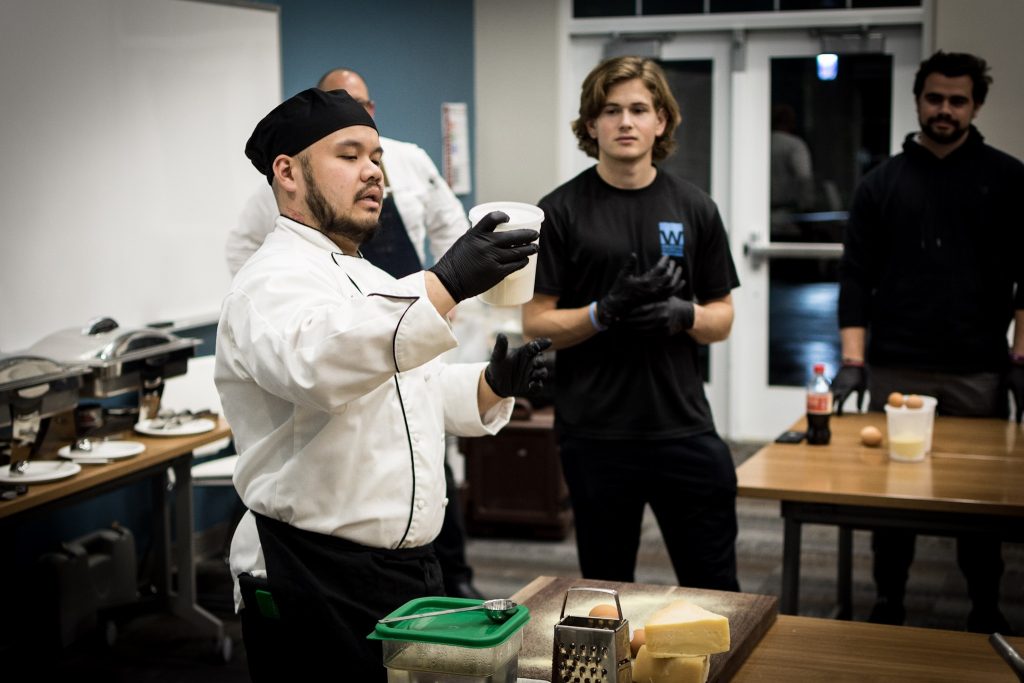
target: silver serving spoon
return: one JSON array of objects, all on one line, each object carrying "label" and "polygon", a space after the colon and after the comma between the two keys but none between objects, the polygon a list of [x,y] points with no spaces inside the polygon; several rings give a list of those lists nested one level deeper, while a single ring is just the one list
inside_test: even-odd
[{"label": "silver serving spoon", "polygon": [[508,599],[492,599],[485,601],[479,605],[417,614],[381,619],[377,623],[385,624],[414,619],[438,616],[448,614],[479,610],[483,610],[491,621],[502,624],[515,614],[518,607],[517,603]]}]

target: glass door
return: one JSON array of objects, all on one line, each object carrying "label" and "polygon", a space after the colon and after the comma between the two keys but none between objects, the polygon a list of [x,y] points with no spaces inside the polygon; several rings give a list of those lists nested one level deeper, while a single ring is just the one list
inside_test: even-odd
[{"label": "glass door", "polygon": [[736,438],[766,439],[777,435],[804,412],[804,386],[814,362],[826,363],[830,377],[838,368],[840,353],[836,314],[838,297],[837,270],[848,207],[854,190],[865,173],[900,148],[905,134],[917,128],[911,91],[913,75],[921,58],[919,29],[887,29],[858,44],[857,52],[840,52],[835,59],[818,59],[823,41],[820,32],[805,30],[748,33],[743,46],[744,68],[735,70],[732,79],[731,240],[743,287],[735,292],[737,317],[730,344],[730,435]]}]

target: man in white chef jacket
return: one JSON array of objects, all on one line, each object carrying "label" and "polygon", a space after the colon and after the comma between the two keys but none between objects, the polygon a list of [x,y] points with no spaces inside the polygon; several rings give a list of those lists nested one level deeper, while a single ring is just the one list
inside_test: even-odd
[{"label": "man in white chef jacket", "polygon": [[[282,103],[259,122],[247,144],[245,153],[271,184],[281,212],[273,232],[237,274],[223,304],[217,338],[216,383],[241,456],[234,475],[235,486],[248,509],[232,540],[231,561],[251,675],[258,680],[336,669],[341,680],[386,680],[379,645],[366,639],[378,619],[412,598],[444,593],[439,567],[430,545],[441,526],[445,506],[443,465],[445,432],[468,436],[495,434],[509,419],[514,397],[546,374],[538,356],[548,343],[541,339],[511,351],[500,337],[489,363],[444,365],[438,357],[458,344],[444,315],[462,299],[481,293],[526,264],[538,232],[531,230],[493,231],[507,216],[493,212],[461,237],[434,266],[397,280],[361,257],[358,249],[375,231],[383,202],[380,141],[372,118],[346,91],[309,89]],[[268,594],[253,591],[264,578]]]},{"label": "man in white chef jacket", "polygon": [[[380,143],[384,153],[382,159],[384,198],[378,228],[373,239],[360,245],[360,255],[397,278],[421,271],[425,263],[436,261],[469,227],[464,208],[425,151],[415,144],[380,136]],[[451,468],[446,464],[446,494],[449,500],[441,531],[434,543],[435,551],[441,564],[446,591],[449,596],[481,598],[472,583],[472,570],[465,557],[465,532],[458,499],[458,491]],[[225,245],[225,255],[232,277],[255,252],[274,228],[279,209],[272,187],[262,182],[261,187],[245,202],[237,223],[229,232]],[[375,118],[376,107],[367,84],[360,74],[346,67],[329,70],[315,86],[324,91],[344,89]],[[463,309],[462,328],[472,317],[472,308],[465,318],[466,303],[458,308]],[[463,346],[468,341],[466,333],[455,327]],[[481,356],[477,352],[471,360],[478,360]]]}]

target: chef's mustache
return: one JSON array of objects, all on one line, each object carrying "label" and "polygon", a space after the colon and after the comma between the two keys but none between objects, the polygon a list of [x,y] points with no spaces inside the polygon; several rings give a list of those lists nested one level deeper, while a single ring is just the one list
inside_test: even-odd
[{"label": "chef's mustache", "polygon": [[356,196],[357,201],[370,196],[376,189],[383,197],[383,189],[381,183],[375,182],[370,182],[363,186]]}]

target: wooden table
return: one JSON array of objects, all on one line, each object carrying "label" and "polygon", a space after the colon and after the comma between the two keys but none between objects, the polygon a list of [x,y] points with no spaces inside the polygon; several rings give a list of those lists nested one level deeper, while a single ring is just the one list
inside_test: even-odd
[{"label": "wooden table", "polygon": [[[933,683],[937,681],[957,681],[961,683],[1011,683],[1016,677],[988,643],[985,635],[941,630],[890,626],[782,615],[777,618],[732,676],[733,683],[853,683],[897,680],[903,683]],[[594,582],[541,576],[511,597],[531,608],[531,620],[520,657],[520,677],[547,680],[545,671],[530,663],[546,659],[549,676],[553,630],[544,615],[560,610],[561,604],[553,605],[545,597],[552,587]],[[636,584],[600,584],[611,585],[628,595],[633,587],[646,588]],[[1010,642],[1020,651],[1024,651],[1024,638],[1009,638]],[[661,586],[666,595],[687,589]],[[642,621],[630,621],[634,627],[642,625]]]},{"label": "wooden table", "polygon": [[[54,509],[79,502],[143,479],[151,479],[153,488],[155,544],[158,554],[156,566],[161,571],[155,582],[161,594],[166,597],[170,611],[191,623],[197,630],[197,635],[213,637],[220,656],[230,659],[231,639],[225,636],[223,622],[196,604],[193,547],[193,503],[191,479],[192,453],[194,449],[231,435],[223,418],[219,418],[215,430],[196,435],[176,437],[149,437],[133,433],[124,437],[145,444],[145,451],[136,456],[102,465],[83,465],[79,473],[59,481],[29,484],[29,491],[13,500],[0,502],[0,546],[11,547],[14,527],[29,517],[48,513]],[[55,446],[43,450],[38,459],[55,459]],[[173,506],[176,541],[172,546],[171,529],[171,512]],[[176,583],[172,584],[172,566],[177,568]]]},{"label": "wooden table", "polygon": [[[885,415],[869,413],[832,417],[832,442],[824,446],[770,443],[737,468],[739,496],[779,500],[785,522],[781,610],[785,615],[798,613],[801,531],[802,523],[837,525],[840,529],[838,567],[838,617],[849,618],[852,611],[852,529],[889,527],[947,536],[983,532],[996,534],[1008,541],[1024,541],[1024,429],[1011,422],[991,419],[936,417],[932,452],[922,463],[891,462],[885,449],[861,446],[858,433],[870,423],[885,431]],[[794,423],[792,430],[805,430],[805,419]]]}]

